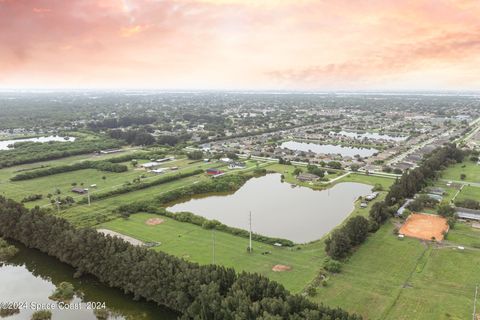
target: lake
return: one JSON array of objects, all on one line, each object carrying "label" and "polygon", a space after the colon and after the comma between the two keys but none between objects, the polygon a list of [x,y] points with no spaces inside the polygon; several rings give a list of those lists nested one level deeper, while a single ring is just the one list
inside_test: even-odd
[{"label": "lake", "polygon": [[[37,250],[29,249],[19,243],[13,242],[20,252],[5,265],[0,264],[0,302],[24,302],[40,304],[55,303],[48,298],[53,292],[58,284],[64,281],[72,283],[77,293],[71,303],[79,303],[82,307],[78,310],[52,310],[52,319],[92,320],[96,319],[93,310],[86,310],[87,302],[105,302],[107,308],[115,314],[108,319],[174,320],[178,315],[147,301],[134,301],[132,296],[124,294],[121,290],[105,286],[91,276],[83,276],[78,279],[72,278],[75,270],[66,264]],[[29,320],[34,310],[28,309],[21,310],[18,314],[5,318],[11,320],[16,319]]]},{"label": "lake", "polygon": [[382,134],[371,132],[360,133],[345,131],[342,131],[338,132],[330,132],[330,135],[342,135],[348,137],[359,139],[367,138],[368,139],[377,140],[381,140],[399,142],[405,141],[408,137],[404,136],[393,136],[386,134]]},{"label": "lake", "polygon": [[297,151],[302,151],[306,152],[311,151],[318,154],[339,154],[343,156],[347,156],[354,157],[355,155],[359,155],[362,157],[368,157],[378,152],[378,150],[373,148],[363,148],[351,147],[336,145],[326,144],[322,144],[303,142],[292,141],[288,141],[283,143],[279,147]]},{"label": "lake", "polygon": [[46,136],[44,137],[30,138],[20,139],[8,140],[0,141],[0,150],[7,150],[12,149],[8,146],[19,142],[38,142],[42,143],[54,141],[65,142],[71,142],[75,141],[75,137],[70,137],[50,136]]},{"label": "lake", "polygon": [[343,221],[354,209],[354,201],[360,197],[371,193],[371,186],[359,183],[346,182],[337,184],[329,189],[319,191],[304,187],[294,187],[288,183],[281,183],[281,174],[269,174],[262,177],[251,179],[233,194],[225,195],[215,195],[199,198],[194,198],[185,202],[175,204],[167,209],[173,212],[187,211],[211,219],[215,219],[227,225],[248,230],[249,226],[249,212],[252,211],[252,229],[256,233],[268,236],[288,239],[298,243],[304,243],[319,239]]}]

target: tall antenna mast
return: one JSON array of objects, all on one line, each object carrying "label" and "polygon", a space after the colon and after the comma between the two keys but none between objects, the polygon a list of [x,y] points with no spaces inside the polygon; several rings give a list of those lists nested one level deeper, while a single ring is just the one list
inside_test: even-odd
[{"label": "tall antenna mast", "polygon": [[252,219],[251,210],[249,213],[249,252],[252,252],[253,248],[252,247]]}]

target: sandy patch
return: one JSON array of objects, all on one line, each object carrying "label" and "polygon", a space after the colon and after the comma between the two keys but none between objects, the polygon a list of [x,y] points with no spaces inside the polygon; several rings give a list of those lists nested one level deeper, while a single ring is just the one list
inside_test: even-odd
[{"label": "sandy patch", "polygon": [[148,218],[150,219],[146,220],[145,224],[150,225],[157,225],[161,224],[165,222],[164,219],[158,218]]},{"label": "sandy patch", "polygon": [[436,241],[442,241],[444,238],[443,232],[448,232],[449,227],[447,223],[447,219],[437,215],[421,214],[416,213],[410,215],[399,231],[400,234],[404,234],[406,236],[412,237],[424,240],[432,240],[432,237],[434,237]]},{"label": "sandy patch", "polygon": [[280,272],[289,271],[292,269],[290,266],[278,264],[272,267],[272,271],[276,272]]},{"label": "sandy patch", "polygon": [[142,246],[143,244],[143,242],[139,240],[132,237],[127,236],[117,232],[107,229],[97,229],[97,232],[104,233],[102,234],[113,236],[113,237],[117,237],[133,245],[138,246]]}]

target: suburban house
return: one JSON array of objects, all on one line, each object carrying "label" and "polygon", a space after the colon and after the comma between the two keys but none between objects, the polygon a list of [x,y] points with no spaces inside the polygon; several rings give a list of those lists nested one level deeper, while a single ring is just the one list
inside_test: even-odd
[{"label": "suburban house", "polygon": [[75,187],[76,188],[72,188],[71,191],[72,192],[80,194],[85,194],[86,192],[87,191],[83,188]]},{"label": "suburban house", "polygon": [[463,219],[480,221],[480,210],[469,209],[467,208],[456,207],[456,214],[457,214],[459,218]]},{"label": "suburban house", "polygon": [[169,169],[166,168],[157,168],[159,169],[154,169],[150,171],[153,173],[159,174],[163,173]]},{"label": "suburban house", "polygon": [[297,177],[298,180],[304,182],[310,182],[318,180],[319,178],[318,176],[310,173],[300,173]]},{"label": "suburban house", "polygon": [[225,173],[224,172],[220,170],[214,168],[210,168],[206,170],[206,173],[209,175],[213,176],[221,174]]},{"label": "suburban house", "polygon": [[246,164],[244,162],[240,162],[232,161],[229,165],[229,169],[241,169],[246,167]]},{"label": "suburban house", "polygon": [[154,162],[149,162],[142,164],[141,165],[142,168],[147,169],[152,169],[160,165],[160,163],[158,162],[152,161]]},{"label": "suburban house", "polygon": [[378,192],[374,192],[370,194],[366,196],[365,195],[365,200],[369,201],[373,200],[378,196]]}]

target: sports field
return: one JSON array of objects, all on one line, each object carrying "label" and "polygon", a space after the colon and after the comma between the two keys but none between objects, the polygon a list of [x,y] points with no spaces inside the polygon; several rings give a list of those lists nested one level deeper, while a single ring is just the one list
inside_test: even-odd
[{"label": "sports field", "polygon": [[[127,220],[121,218],[102,224],[99,228],[109,229],[146,242],[158,242],[162,244],[154,248],[183,258],[187,260],[204,264],[213,263],[213,244],[215,238],[215,263],[234,268],[239,271],[254,271],[260,273],[280,282],[294,292],[299,292],[315,277],[325,257],[322,241],[306,245],[302,245],[292,248],[281,248],[253,241],[254,253],[247,253],[248,239],[218,231],[214,232],[189,223],[184,223],[162,217],[163,223],[156,225],[148,225],[146,221],[159,216],[143,213],[139,213],[130,216]],[[291,271],[274,272],[272,268],[279,264],[291,267]]]},{"label": "sports field", "polygon": [[448,225],[446,219],[437,215],[415,213],[410,215],[400,229],[399,233],[406,236],[415,238],[423,240],[432,240],[441,241],[444,239],[444,235],[448,230]]}]

